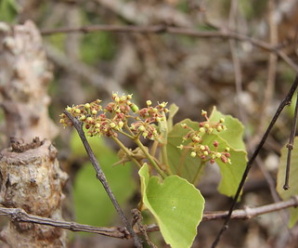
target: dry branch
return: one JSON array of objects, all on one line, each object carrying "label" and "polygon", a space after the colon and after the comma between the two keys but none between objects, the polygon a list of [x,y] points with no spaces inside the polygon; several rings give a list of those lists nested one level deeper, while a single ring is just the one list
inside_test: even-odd
[{"label": "dry branch", "polygon": [[296,75],[296,77],[292,85],[287,94],[281,102],[277,109],[275,113],[264,134],[260,140],[256,148],[247,163],[246,166],[245,170],[243,174],[232,203],[229,210],[227,217],[224,222],[224,223],[217,236],[213,244],[212,243],[212,248],[215,248],[220,240],[223,234],[228,228],[228,224],[232,216],[234,209],[239,198],[244,185],[250,170],[254,164],[255,161],[264,144],[268,137],[268,136],[280,115],[284,108],[291,103],[291,100],[298,86],[298,75]]},{"label": "dry branch", "polygon": [[[117,238],[124,239],[131,238],[131,237],[125,228],[117,227],[98,227],[87,225],[80,224],[75,222],[71,222],[47,218],[34,215],[26,213],[23,209],[17,208],[8,208],[0,207],[0,214],[9,217],[12,221],[32,223],[43,225],[47,225],[60,228],[69,230],[75,232],[82,232],[95,233],[101,235]],[[265,214],[282,210],[287,208],[294,207],[298,207],[298,195],[294,195],[291,199],[288,200],[253,208],[247,207],[244,209],[240,209],[233,211],[231,218],[234,219],[249,219]],[[220,211],[216,212],[212,212],[204,213],[203,217],[203,221],[208,221],[222,219],[226,218],[228,215],[228,211]],[[154,224],[145,226],[147,232],[159,231],[158,225]],[[139,230],[136,230],[136,233],[139,233]]]},{"label": "dry branch", "polygon": [[165,33],[171,34],[188,36],[192,37],[209,39],[212,38],[216,38],[242,41],[243,42],[247,42],[254,46],[264,50],[268,52],[272,52],[278,55],[282,59],[293,69],[298,73],[298,67],[296,63],[279,48],[283,47],[280,44],[273,46],[269,43],[238,33],[226,30],[214,31],[199,31],[192,28],[188,28],[172,27],[165,25],[139,26],[135,26],[113,25],[89,25],[91,26],[73,27],[74,28],[65,27],[53,29],[45,29],[41,31],[41,35],[50,35],[58,33],[81,32],[85,33],[103,31],[111,32],[132,33],[154,33],[158,34]]},{"label": "dry branch", "polygon": [[146,34],[151,33],[157,33],[155,34],[165,33],[195,37],[200,38],[211,38],[232,39],[240,41],[246,41],[250,43],[255,46],[265,50],[274,52],[277,51],[280,45],[272,46],[268,43],[245,35],[230,31],[226,30],[218,31],[199,31],[195,29],[191,28],[187,28],[173,27],[165,25],[134,26],[132,25],[88,25],[90,26],[72,27],[64,27],[52,29],[47,29],[41,30],[41,35],[51,35],[59,33],[64,33],[79,32],[86,33],[103,31],[110,32],[133,33],[142,33]]},{"label": "dry branch", "polygon": [[142,244],[140,240],[133,229],[133,228],[126,217],[109,185],[105,175],[98,161],[95,156],[93,151],[88,142],[84,132],[82,122],[81,122],[70,114],[69,112],[65,111],[64,110],[64,114],[69,118],[76,130],[82,142],[87,153],[91,163],[93,166],[96,173],[96,178],[100,181],[111,201],[114,207],[117,212],[123,223],[126,227],[132,237],[134,241],[135,246],[138,248],[143,248]]},{"label": "dry branch", "polygon": [[98,227],[71,222],[55,219],[47,218],[26,213],[23,209],[17,208],[6,208],[0,207],[0,215],[4,215],[10,217],[11,220],[15,222],[24,222],[51,226],[70,230],[74,232],[83,232],[94,233],[106,236],[117,238],[126,238],[131,237],[125,228],[111,227],[110,228],[104,227]]}]

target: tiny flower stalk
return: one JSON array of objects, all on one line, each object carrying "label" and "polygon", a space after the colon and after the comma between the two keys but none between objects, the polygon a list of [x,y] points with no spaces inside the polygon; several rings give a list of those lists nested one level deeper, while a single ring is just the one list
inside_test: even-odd
[{"label": "tiny flower stalk", "polygon": [[[90,137],[97,136],[103,136],[111,138],[127,156],[126,159],[133,161],[139,168],[146,162],[163,178],[175,174],[171,170],[169,163],[169,155],[167,151],[168,133],[170,132],[168,124],[172,121],[173,115],[169,114],[169,120],[166,114],[170,111],[166,108],[167,102],[158,103],[155,107],[150,100],[146,100],[146,107],[140,109],[132,100],[132,95],[120,95],[115,92],[112,96],[112,101],[105,106],[101,106],[101,100],[99,100],[66,108],[66,111],[79,120],[85,128],[86,132]],[[216,139],[210,144],[206,144],[208,137],[226,130],[225,121],[223,118],[214,123],[209,118],[206,111],[202,110],[201,115],[204,117],[205,121],[198,123],[197,127],[193,128],[184,123],[181,124],[182,129],[186,130],[186,134],[181,138],[182,144],[178,146],[179,149],[186,150],[190,157],[200,159],[200,164],[197,168],[197,177],[204,164],[211,163],[218,161],[227,164],[231,163],[229,149],[222,150],[222,146]],[[125,136],[133,141],[141,150],[142,156],[138,157],[120,141],[121,135]],[[73,125],[65,114],[61,114],[60,122],[64,127]],[[142,143],[142,139],[153,140],[151,152]]]},{"label": "tiny flower stalk", "polygon": [[[166,114],[168,111],[166,107],[167,103],[160,103],[154,107],[149,99],[146,103],[147,107],[140,109],[136,104],[132,102],[132,95],[120,95],[115,92],[112,96],[112,101],[105,106],[101,106],[101,100],[97,100],[92,102],[66,108],[66,111],[82,122],[87,134],[91,137],[96,136],[105,136],[111,138],[132,161],[140,168],[143,164],[140,160],[135,158],[133,153],[120,141],[119,134],[127,137],[137,144],[153,168],[164,178],[169,174],[167,168],[168,166],[166,162],[166,168],[161,168],[160,164],[156,158],[149,153],[147,148],[142,144],[141,139],[146,139],[156,141],[162,137],[166,137],[165,133],[161,134],[161,131],[157,128],[157,124],[166,120]],[[61,119],[60,122],[64,127],[73,125],[72,124],[65,114],[60,114]],[[163,162],[167,161],[164,155],[163,157]]]},{"label": "tiny flower stalk", "polygon": [[205,121],[198,123],[198,127],[192,126],[192,127],[185,123],[181,123],[181,128],[187,130],[186,134],[182,138],[182,143],[176,147],[181,150],[185,150],[191,158],[198,159],[197,161],[198,163],[196,173],[191,181],[194,183],[197,181],[201,171],[204,166],[209,163],[212,164],[220,161],[225,164],[231,164],[229,148],[223,148],[219,141],[215,140],[212,140],[210,145],[210,134],[213,139],[220,133],[224,131],[228,128],[224,125],[225,120],[222,117],[219,121],[215,122],[210,121],[206,111],[203,110],[201,114],[205,119]]},{"label": "tiny flower stalk", "polygon": [[154,156],[153,158],[145,148],[143,144],[141,143],[139,139],[138,139],[136,140],[135,141],[135,142],[138,146],[143,152],[146,156],[147,158],[150,162],[150,163],[156,170],[162,178],[166,178],[167,176],[167,175],[160,167],[156,162],[154,158]]},{"label": "tiny flower stalk", "polygon": [[168,174],[170,175],[174,174],[171,171],[168,160],[168,156],[167,149],[166,144],[167,146],[168,132],[169,132],[168,128],[168,124],[166,120],[166,116],[164,112],[162,120],[161,119],[159,123],[160,135],[160,142],[159,142],[161,146],[161,156],[162,164],[166,165],[166,169]]},{"label": "tiny flower stalk", "polygon": [[121,148],[130,159],[132,161],[140,168],[142,167],[142,165],[139,160],[138,160],[134,157],[132,153],[118,138],[114,137],[112,137],[113,141]]}]

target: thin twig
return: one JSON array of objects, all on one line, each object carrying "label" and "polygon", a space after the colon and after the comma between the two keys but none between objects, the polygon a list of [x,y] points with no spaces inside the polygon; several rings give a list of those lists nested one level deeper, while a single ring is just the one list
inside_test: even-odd
[{"label": "thin twig", "polygon": [[72,28],[68,27],[64,27],[52,29],[47,29],[41,30],[41,34],[45,36],[59,33],[63,33],[80,32],[85,33],[103,31],[109,32],[132,33],[141,33],[145,34],[154,33],[158,34],[163,33],[182,35],[193,37],[204,38],[213,38],[230,39],[249,42],[249,43],[266,51],[275,53],[281,58],[298,73],[298,67],[292,59],[287,56],[284,52],[280,51],[281,45],[272,46],[268,43],[245,35],[225,30],[215,31],[199,31],[195,29],[191,28],[171,27],[166,25],[136,26],[131,25],[127,26],[123,25],[90,25],[88,26],[74,27]]},{"label": "thin twig", "polygon": [[56,34],[61,33],[66,33],[79,32],[86,33],[104,31],[108,32],[133,33],[141,33],[145,34],[156,33],[165,33],[181,35],[204,38],[213,38],[232,39],[242,41],[247,41],[253,45],[263,49],[267,51],[273,52],[277,51],[279,46],[274,47],[267,43],[245,35],[225,30],[215,31],[199,31],[195,29],[189,28],[172,27],[165,25],[138,26],[129,25],[88,25],[90,26],[72,27],[64,27],[52,29],[47,29],[41,30],[41,34],[44,36]]},{"label": "thin twig", "polygon": [[45,36],[50,35],[61,33],[66,33],[79,32],[86,33],[104,31],[108,32],[133,33],[141,33],[145,34],[156,33],[165,33],[181,35],[204,38],[213,38],[232,39],[242,41],[247,41],[253,45],[263,49],[267,51],[274,52],[278,52],[278,45],[273,47],[270,44],[242,34],[237,33],[225,30],[215,31],[199,31],[195,29],[190,28],[186,28],[172,27],[165,25],[137,26],[128,25],[91,25],[87,26],[75,27],[72,28],[68,27],[64,27],[52,29],[47,29],[41,30],[41,34]]},{"label": "thin twig", "polygon": [[298,108],[298,93],[297,91],[297,96],[295,110],[294,116],[293,127],[292,126],[289,142],[286,147],[287,147],[288,151],[287,158],[286,171],[285,178],[285,182],[283,188],[284,190],[288,190],[289,188],[289,179],[291,160],[291,153],[293,149],[294,145],[294,140],[297,126]]},{"label": "thin twig", "polygon": [[254,45],[267,51],[276,51],[278,46],[272,47],[270,44],[245,35],[225,30],[215,31],[199,31],[195,29],[189,28],[172,27],[165,25],[138,26],[128,25],[88,25],[90,26],[72,27],[64,27],[52,29],[47,29],[41,30],[41,34],[45,36],[50,35],[61,33],[66,33],[79,32],[86,33],[102,31],[110,32],[131,33],[141,33],[145,34],[156,33],[165,33],[205,38],[213,38],[232,39],[242,41],[247,41]]},{"label": "thin twig", "polygon": [[[298,205],[298,196],[293,196],[293,197],[286,201],[282,201],[262,206],[253,208],[245,207],[247,208],[233,211],[232,216],[231,214],[231,219],[243,219],[241,220],[250,219],[256,217],[260,215],[278,211],[284,209],[291,207],[297,207]],[[229,215],[229,211],[223,211],[225,212],[220,212],[208,213],[204,214],[203,220],[206,221],[221,219],[226,219]]]},{"label": "thin twig", "polygon": [[10,217],[11,221],[23,222],[27,222],[36,224],[45,225],[56,227],[69,230],[75,232],[84,232],[93,233],[110,237],[122,239],[127,239],[132,238],[126,229],[127,228],[115,227],[98,227],[82,224],[60,220],[55,220],[50,218],[42,217],[26,213],[23,209],[17,208],[8,208],[0,207],[0,215],[4,215]]},{"label": "thin twig", "polygon": [[[12,221],[33,223],[35,224],[46,225],[60,228],[69,230],[73,232],[84,232],[93,233],[110,237],[122,239],[128,239],[132,237],[130,235],[125,228],[119,227],[97,227],[89,225],[79,224],[79,223],[60,220],[55,220],[50,218],[42,217],[26,213],[23,209],[17,208],[10,208],[0,207],[0,215],[9,217]],[[288,200],[266,205],[259,207],[251,208],[247,207],[244,209],[235,210],[232,215],[230,219],[243,219],[241,220],[249,219],[265,214],[282,210],[287,208],[294,207],[298,207],[298,194],[288,199]],[[217,211],[215,212],[204,213],[202,221],[208,221],[215,220],[224,219],[228,216],[229,212],[227,211]],[[152,232],[159,231],[159,227],[155,224],[148,225],[144,225],[145,231],[148,232]],[[138,234],[142,230],[137,230],[136,230]]]},{"label": "thin twig", "polygon": [[264,144],[270,132],[278,118],[285,106],[289,105],[291,102],[292,97],[297,88],[298,84],[298,75],[297,75],[288,93],[284,99],[282,101],[279,106],[268,127],[262,138],[257,146],[257,147],[251,157],[247,163],[246,167],[241,180],[240,182],[232,203],[227,216],[223,225],[211,247],[213,248],[216,247],[220,239],[223,234],[228,228],[228,224],[231,218],[232,213],[234,209],[240,195],[246,179],[251,168],[256,158]]},{"label": "thin twig", "polygon": [[104,173],[101,168],[98,161],[95,156],[87,140],[84,132],[82,128],[82,123],[71,115],[68,111],[64,111],[65,115],[69,118],[77,131],[83,144],[85,148],[89,158],[96,172],[96,176],[98,179],[102,184],[110,199],[114,206],[122,221],[133,238],[134,239],[134,243],[136,247],[142,247],[142,245],[140,241],[123,212],[110,187],[109,186],[106,178]]}]

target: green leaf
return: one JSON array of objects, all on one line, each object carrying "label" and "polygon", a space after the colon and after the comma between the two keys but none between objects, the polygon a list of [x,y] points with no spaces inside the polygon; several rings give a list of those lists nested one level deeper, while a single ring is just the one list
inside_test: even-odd
[{"label": "green leaf", "polygon": [[[74,200],[76,217],[78,222],[91,225],[100,226],[106,226],[111,224],[115,218],[116,212],[112,204],[103,187],[96,177],[94,169],[90,162],[86,162],[85,162],[75,178],[74,187]],[[112,166],[118,159],[117,154],[107,146],[102,138],[95,137],[91,138],[87,138],[106,176],[110,186],[120,205],[123,205],[131,197],[135,190],[135,185],[133,180],[131,180],[132,168],[127,163],[126,167],[121,165],[117,166]],[[71,141],[71,146],[75,161],[84,158],[88,161],[86,152],[76,132],[74,132]]]},{"label": "green leaf", "polygon": [[[218,151],[224,151],[226,147],[230,148],[231,159],[231,164],[224,163],[220,160],[215,161],[220,168],[221,178],[218,188],[219,192],[228,196],[234,196],[246,166],[247,156],[244,143],[242,139],[244,126],[236,119],[230,116],[224,115],[222,114],[214,108],[209,118],[211,122],[218,122],[221,118],[225,118],[225,124],[228,130],[217,133],[211,134],[205,134],[203,137],[203,144],[211,147],[215,140],[219,142]],[[196,181],[202,173],[206,165],[198,156],[194,158],[190,156],[190,152],[184,149],[182,150],[176,147],[182,143],[182,137],[188,133],[188,130],[181,127],[182,122],[183,123],[195,130],[199,130],[199,123],[186,119],[174,126],[172,131],[169,133],[168,138],[167,150],[169,159],[168,159],[171,170],[174,174],[178,175],[186,179],[192,183],[196,183]]]},{"label": "green leaf", "polygon": [[213,122],[218,122],[222,117],[225,121],[225,123],[224,123],[227,128],[227,130],[219,133],[217,135],[223,139],[224,140],[225,140],[229,147],[230,147],[236,150],[241,150],[245,151],[246,149],[245,144],[243,141],[243,137],[244,127],[241,122],[237,119],[229,115],[225,115],[220,112],[214,107],[212,112],[209,118],[209,120]]},{"label": "green leaf", "polygon": [[[277,184],[276,189],[279,194],[283,200],[285,200],[289,199],[293,196],[298,194],[298,185],[297,181],[298,175],[298,137],[295,137],[294,142],[296,144],[293,149],[291,155],[291,163],[289,179],[289,184],[290,188],[288,190],[284,190],[283,187],[285,180],[285,176],[288,148],[287,150],[286,145],[282,148],[280,162],[278,168],[277,180]],[[288,224],[290,228],[294,226],[298,220],[298,209],[296,208],[290,208],[290,219]]]},{"label": "green leaf", "polygon": [[193,129],[198,129],[198,123],[193,121],[186,119],[174,125],[174,126],[171,132],[169,132],[168,137],[167,147],[168,159],[169,165],[173,173],[188,180],[188,181],[192,183],[196,180],[197,175],[201,170],[205,164],[202,164],[202,160],[198,157],[194,158],[190,156],[190,152],[186,150],[182,150],[176,147],[182,143],[182,137],[186,135],[188,131],[180,126],[183,122]]},{"label": "green leaf", "polygon": [[[246,166],[247,160],[247,153],[244,151],[232,149],[230,149],[231,159],[230,157],[231,163],[232,164],[228,164],[224,163],[220,160],[216,162],[219,166],[220,168],[221,180],[218,186],[218,190],[220,193],[230,197],[230,196],[234,196],[241,180]],[[223,140],[218,142],[221,142],[219,147],[220,149],[222,145],[226,147],[226,145]]]},{"label": "green leaf", "polygon": [[139,176],[140,174],[143,201],[144,205],[148,208],[155,218],[160,228],[160,230],[167,244],[171,245],[172,248],[187,248],[191,246],[197,233],[197,227],[202,218],[204,206],[204,199],[198,189],[184,179],[177,176],[176,175],[167,177],[161,182],[157,176],[150,177],[149,173],[149,169],[147,165],[144,165],[139,171]]},{"label": "green leaf", "polygon": [[169,108],[169,111],[167,123],[168,131],[170,132],[172,130],[173,126],[173,119],[177,112],[178,112],[179,108],[177,105],[173,104],[171,104]]}]

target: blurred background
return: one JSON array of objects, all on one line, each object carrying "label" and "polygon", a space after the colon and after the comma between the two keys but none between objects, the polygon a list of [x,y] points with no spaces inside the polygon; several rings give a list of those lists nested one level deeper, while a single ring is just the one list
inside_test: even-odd
[{"label": "blurred background", "polygon": [[[249,154],[254,150],[281,101],[288,91],[298,71],[297,42],[298,0],[223,0],[219,1],[197,0],[51,0],[47,1],[31,0],[0,0],[0,20],[13,25],[32,20],[41,32],[44,47],[53,75],[48,91],[51,98],[49,114],[58,126],[59,115],[67,105],[85,103],[99,98],[108,103],[112,92],[133,94],[134,101],[142,107],[146,101],[175,103],[180,108],[175,121],[187,118],[199,121],[202,108],[210,112],[214,105],[222,112],[239,118],[245,127],[245,140]],[[60,131],[55,141],[62,167],[72,176],[66,188],[65,219],[73,220],[90,225],[107,226],[119,224],[113,208],[95,177],[78,137],[69,129],[64,130],[59,125]],[[253,207],[271,203],[279,200],[275,190],[275,179],[281,148],[288,140],[293,120],[293,104],[282,113],[247,181],[240,207],[249,206]],[[287,212],[277,212],[246,221],[232,221],[219,247],[297,247],[298,227],[287,230]],[[138,181],[135,168],[130,166],[112,166],[117,160],[117,148],[104,139],[90,140],[117,197],[127,211],[136,206],[140,196],[137,190]],[[210,168],[210,172],[199,187],[206,199],[206,211],[228,210],[231,199],[217,194],[218,173]],[[70,239],[69,247],[132,247],[132,242],[95,236],[69,233]],[[198,229],[198,236],[193,247],[209,247],[221,226],[222,221],[202,222]],[[156,232],[152,238],[160,247],[166,247]],[[123,25],[124,29],[112,29]],[[135,26],[142,27],[138,32]]]}]

